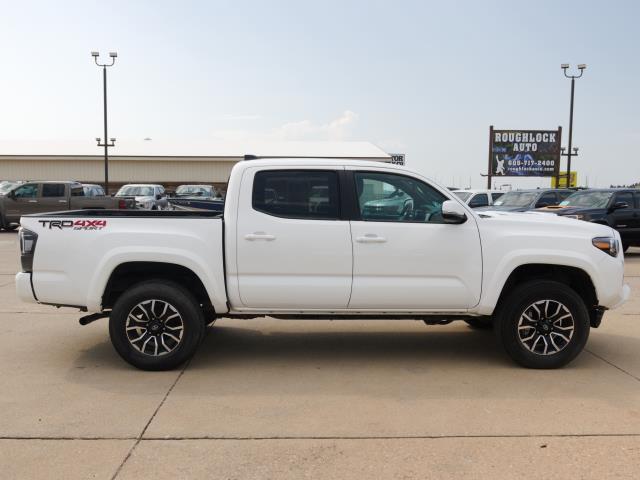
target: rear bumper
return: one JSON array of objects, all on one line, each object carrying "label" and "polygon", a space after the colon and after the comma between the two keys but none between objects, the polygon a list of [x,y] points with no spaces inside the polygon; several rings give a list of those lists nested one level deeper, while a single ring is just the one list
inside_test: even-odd
[{"label": "rear bumper", "polygon": [[16,285],[16,291],[17,295],[23,302],[32,303],[38,303],[34,295],[31,283],[31,273],[21,272],[16,275],[15,279]]}]

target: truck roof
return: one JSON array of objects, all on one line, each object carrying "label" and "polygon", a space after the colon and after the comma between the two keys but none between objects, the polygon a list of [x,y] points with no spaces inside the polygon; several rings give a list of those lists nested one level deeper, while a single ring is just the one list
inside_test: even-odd
[{"label": "truck roof", "polygon": [[256,166],[346,166],[380,168],[380,167],[398,170],[399,171],[406,171],[405,167],[385,162],[367,160],[349,159],[321,158],[322,157],[314,158],[276,157],[249,159],[237,163],[234,168],[243,170],[249,167]]}]

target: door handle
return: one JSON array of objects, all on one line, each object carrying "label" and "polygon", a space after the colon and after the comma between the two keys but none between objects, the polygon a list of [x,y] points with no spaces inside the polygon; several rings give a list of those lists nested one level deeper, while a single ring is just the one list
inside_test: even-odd
[{"label": "door handle", "polygon": [[28,203],[38,203],[38,201],[36,200],[28,200]]},{"label": "door handle", "polygon": [[384,243],[386,242],[386,238],[379,236],[375,234],[366,234],[363,236],[356,237],[356,241],[360,243]]},{"label": "door handle", "polygon": [[66,203],[66,200],[60,200],[57,202],[62,203]]},{"label": "door handle", "polygon": [[256,233],[247,234],[244,238],[249,241],[260,240],[273,241],[276,237],[272,235],[264,233],[265,232],[254,232]]}]

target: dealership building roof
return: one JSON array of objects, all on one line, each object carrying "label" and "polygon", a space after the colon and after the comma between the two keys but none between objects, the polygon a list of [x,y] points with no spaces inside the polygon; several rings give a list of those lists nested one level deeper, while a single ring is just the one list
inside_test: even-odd
[{"label": "dealership building roof", "polygon": [[[370,142],[319,142],[294,141],[284,142],[250,142],[195,141],[185,140],[179,142],[171,141],[159,141],[151,140],[116,140],[114,147],[110,148],[109,155],[113,157],[123,156],[128,157],[195,157],[218,158],[241,158],[247,154],[262,156],[342,158],[374,159],[384,161],[390,158],[388,154]],[[97,146],[96,141],[57,141],[0,141],[0,157],[15,156],[41,156],[54,157],[103,156],[103,149]]]},{"label": "dealership building roof", "polygon": [[[158,183],[169,185],[184,183],[212,183],[222,185],[226,183],[232,167],[247,154],[266,157],[307,157],[360,159],[389,162],[391,156],[370,142],[256,142],[184,141],[176,142],[149,140],[117,140],[114,147],[109,149],[109,184],[118,185],[125,183]],[[75,180],[88,183],[102,183],[104,179],[103,149],[94,141],[0,141],[0,180],[7,179]]]}]

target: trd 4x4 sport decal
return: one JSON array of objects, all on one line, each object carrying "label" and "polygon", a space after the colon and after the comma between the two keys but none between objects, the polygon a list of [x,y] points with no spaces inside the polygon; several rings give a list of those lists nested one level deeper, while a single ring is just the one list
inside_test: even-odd
[{"label": "trd 4x4 sport decal", "polygon": [[70,228],[74,230],[101,230],[107,226],[107,220],[37,220],[44,228],[54,229],[52,228],[65,229]]}]

